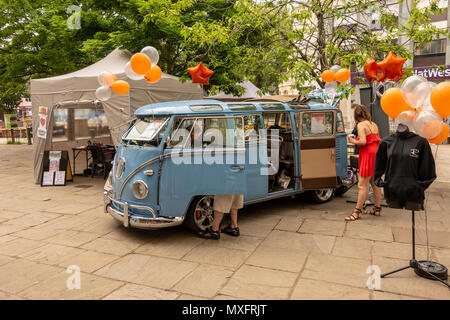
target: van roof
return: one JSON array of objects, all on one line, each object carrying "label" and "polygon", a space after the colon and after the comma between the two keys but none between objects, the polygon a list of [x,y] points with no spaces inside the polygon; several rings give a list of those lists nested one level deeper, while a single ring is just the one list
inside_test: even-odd
[{"label": "van roof", "polygon": [[209,99],[202,100],[195,100],[175,101],[151,104],[140,107],[139,109],[135,111],[135,116],[162,115],[185,114],[212,113],[244,112],[265,111],[274,111],[306,109],[334,109],[330,105],[323,103],[310,101],[309,103],[298,104],[275,102],[225,102]]}]

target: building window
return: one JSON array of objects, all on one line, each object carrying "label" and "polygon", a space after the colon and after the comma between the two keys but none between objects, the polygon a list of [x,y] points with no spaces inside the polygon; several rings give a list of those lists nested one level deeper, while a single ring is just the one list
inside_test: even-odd
[{"label": "building window", "polygon": [[415,55],[417,56],[428,55],[445,53],[446,49],[446,39],[438,39],[440,40],[435,40],[428,42],[424,43],[417,47],[417,43],[416,46]]}]

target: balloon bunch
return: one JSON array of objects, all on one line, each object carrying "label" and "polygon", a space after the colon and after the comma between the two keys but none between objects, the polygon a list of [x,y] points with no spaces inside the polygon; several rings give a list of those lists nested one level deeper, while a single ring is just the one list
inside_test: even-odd
[{"label": "balloon bunch", "polygon": [[419,75],[414,75],[405,79],[400,88],[391,88],[385,91],[381,98],[381,106],[383,110],[390,118],[395,119],[396,124],[403,124],[409,127],[410,130],[414,130],[417,134],[425,138],[431,143],[438,144],[444,142],[447,138],[449,134],[449,126],[442,120],[450,115],[450,82],[443,82],[437,85],[435,83],[429,82],[423,77]]},{"label": "balloon bunch", "polygon": [[133,80],[140,80],[144,79],[150,83],[154,83],[158,82],[161,78],[162,72],[160,68],[157,64],[159,61],[159,54],[155,47],[150,46],[146,46],[140,52],[133,55],[130,60],[126,65],[124,71],[127,77]]},{"label": "balloon bunch", "polygon": [[[134,54],[126,65],[124,71],[127,77],[133,80],[139,80],[144,79],[150,83],[156,83],[161,79],[162,73],[161,69],[157,64],[159,60],[159,54],[155,47],[147,46],[142,49],[140,53]],[[101,86],[96,91],[96,97],[101,101],[107,101],[111,96],[113,91],[120,95],[124,95],[128,93],[130,89],[130,86],[128,82],[123,80],[117,80],[116,76],[109,72],[102,72],[98,77],[98,81]]]},{"label": "balloon bunch", "polygon": [[97,89],[95,94],[98,100],[103,101],[107,101],[111,96],[113,91],[119,95],[123,95],[128,93],[130,88],[129,84],[125,81],[121,80],[117,80],[117,77],[113,74],[109,72],[101,72],[98,77],[98,81],[101,86]]},{"label": "balloon bunch", "polygon": [[337,88],[337,82],[343,83],[350,79],[351,74],[349,69],[342,68],[338,65],[334,65],[329,69],[322,72],[321,77],[325,84],[324,90],[328,93],[329,99],[333,100],[335,96]]}]

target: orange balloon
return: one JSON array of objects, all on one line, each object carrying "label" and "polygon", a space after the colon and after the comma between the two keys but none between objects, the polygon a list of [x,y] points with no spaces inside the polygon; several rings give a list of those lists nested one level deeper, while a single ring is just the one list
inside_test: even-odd
[{"label": "orange balloon", "polygon": [[321,77],[323,81],[328,83],[334,81],[336,79],[335,76],[334,72],[330,70],[326,70],[322,72]]},{"label": "orange balloon", "polygon": [[430,96],[430,100],[431,104],[434,109],[442,118],[447,118],[450,114],[450,82],[446,81],[438,84],[432,91]]},{"label": "orange balloon", "polygon": [[133,71],[137,74],[141,75],[145,75],[151,68],[151,61],[149,57],[146,54],[142,53],[137,53],[132,56],[130,61],[130,65]]},{"label": "orange balloon", "polygon": [[111,89],[116,93],[120,95],[124,95],[128,93],[130,89],[130,87],[128,83],[126,81],[122,80],[117,80],[119,81],[116,81],[112,84]]},{"label": "orange balloon", "polygon": [[437,144],[439,144],[443,142],[448,138],[450,131],[450,130],[447,124],[444,123],[444,124],[441,131],[439,135],[431,139],[427,139],[430,143]]},{"label": "orange balloon", "polygon": [[162,74],[162,72],[159,66],[155,65],[150,69],[150,71],[145,74],[144,78],[147,82],[154,83],[158,82],[161,78]]},{"label": "orange balloon", "polygon": [[404,111],[416,111],[411,107],[409,106],[402,96],[401,89],[396,87],[394,88],[390,88],[385,91],[381,98],[381,106],[383,110],[389,117],[393,119],[397,118],[400,113]]},{"label": "orange balloon", "polygon": [[348,69],[343,68],[338,70],[335,75],[336,81],[341,82],[345,82],[350,79],[350,74],[351,76],[350,70]]},{"label": "orange balloon", "polygon": [[442,127],[444,123],[440,120],[432,120],[425,124],[422,131],[424,136],[436,137],[442,131]]}]

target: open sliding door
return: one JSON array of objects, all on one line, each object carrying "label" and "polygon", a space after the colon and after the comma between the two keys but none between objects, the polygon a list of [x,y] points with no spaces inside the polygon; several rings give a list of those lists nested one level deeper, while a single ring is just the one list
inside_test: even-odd
[{"label": "open sliding door", "polygon": [[317,110],[313,111],[305,111],[299,113],[300,121],[296,122],[300,127],[298,130],[300,134],[299,147],[300,145],[300,160],[301,186],[303,190],[311,190],[327,188],[334,188],[337,186],[336,167],[336,145],[335,126],[336,112],[333,110]]}]

